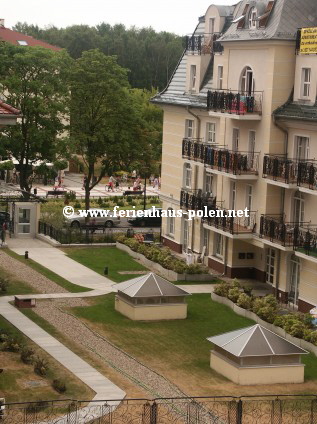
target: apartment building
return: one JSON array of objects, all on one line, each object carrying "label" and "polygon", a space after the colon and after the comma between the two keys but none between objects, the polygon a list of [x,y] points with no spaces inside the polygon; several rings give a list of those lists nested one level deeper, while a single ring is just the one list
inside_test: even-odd
[{"label": "apartment building", "polygon": [[[314,161],[317,117],[316,90],[317,56],[300,53],[301,28],[317,27],[317,6],[314,0],[244,0],[233,6],[221,6],[211,5],[199,20],[194,32],[186,38],[186,48],[166,89],[151,100],[162,107],[164,112],[162,172],[162,199],[164,209],[184,209],[184,218],[163,218],[162,236],[165,245],[184,255],[190,250],[216,272],[230,277],[251,278],[271,284],[280,300],[291,304],[302,311],[307,311],[317,304],[317,268],[315,224],[317,225],[317,198],[316,194],[317,166]],[[190,209],[201,209],[205,207],[215,210],[242,209],[249,208],[249,217],[199,218],[189,220],[185,212]]]}]

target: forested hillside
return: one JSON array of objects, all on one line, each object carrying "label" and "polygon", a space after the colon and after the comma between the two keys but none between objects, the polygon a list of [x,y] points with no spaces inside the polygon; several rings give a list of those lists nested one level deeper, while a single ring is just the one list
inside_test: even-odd
[{"label": "forested hillside", "polygon": [[81,57],[83,51],[98,48],[107,55],[116,55],[120,66],[129,69],[128,79],[133,88],[145,88],[149,90],[153,88],[161,90],[165,87],[171,75],[175,68],[184,48],[182,37],[166,32],[157,32],[150,28],[144,28],[138,29],[134,27],[128,28],[120,24],[112,26],[106,23],[102,23],[93,28],[86,25],[76,25],[65,28],[49,27],[44,29],[34,25],[18,22],[13,29],[23,33],[66,49],[71,56],[76,59]]}]

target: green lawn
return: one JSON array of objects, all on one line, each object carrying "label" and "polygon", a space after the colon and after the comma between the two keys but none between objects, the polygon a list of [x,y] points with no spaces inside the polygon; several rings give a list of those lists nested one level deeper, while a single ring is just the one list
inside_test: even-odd
[{"label": "green lawn", "polygon": [[[74,284],[70,282],[43,266],[36,262],[31,259],[25,259],[24,256],[21,256],[12,251],[8,249],[6,251],[7,254],[25,264],[46,277],[60,286],[64,288],[68,291],[73,293],[90,291],[91,289],[79,286]],[[12,293],[10,294],[26,294],[33,293],[36,291],[30,291],[24,292],[22,289],[21,291]]]},{"label": "green lawn", "polygon": [[1,276],[7,278],[9,282],[9,284],[6,292],[2,292],[1,291],[0,296],[9,296],[21,294],[31,294],[40,293],[26,283],[17,279],[13,278],[12,275],[0,267],[0,272]]},{"label": "green lawn", "polygon": [[121,282],[138,276],[139,275],[127,274],[119,274],[119,271],[146,271],[146,268],[131,258],[129,254],[114,247],[92,248],[79,248],[65,248],[64,251],[70,258],[84,265],[102,275],[104,275],[104,268],[108,266],[108,277],[116,282]]}]

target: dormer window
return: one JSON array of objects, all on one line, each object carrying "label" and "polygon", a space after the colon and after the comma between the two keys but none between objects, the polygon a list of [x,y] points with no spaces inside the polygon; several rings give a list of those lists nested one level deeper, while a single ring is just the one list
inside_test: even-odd
[{"label": "dormer window", "polygon": [[257,11],[255,7],[252,7],[249,13],[249,21],[248,19],[249,25],[249,29],[256,29],[257,27]]},{"label": "dormer window", "polygon": [[190,70],[190,90],[195,91],[196,83],[196,65],[191,65]]}]

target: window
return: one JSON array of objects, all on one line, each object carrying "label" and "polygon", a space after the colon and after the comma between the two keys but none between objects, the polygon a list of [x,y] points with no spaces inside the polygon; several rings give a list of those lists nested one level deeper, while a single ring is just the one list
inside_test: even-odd
[{"label": "window", "polygon": [[294,196],[293,203],[293,222],[301,225],[304,221],[304,206],[305,202],[304,198],[304,194],[297,191]]},{"label": "window", "polygon": [[231,210],[235,210],[236,202],[236,182],[232,181],[234,182],[231,182],[231,191],[230,208]]},{"label": "window", "polygon": [[214,253],[216,257],[223,258],[223,237],[221,234],[215,233],[215,237],[214,242],[215,240],[215,246]]},{"label": "window", "polygon": [[189,229],[188,220],[186,219],[184,219],[183,224],[183,242],[182,247],[183,245],[183,252],[187,252],[189,240]]},{"label": "window", "polygon": [[205,229],[203,231],[203,248],[205,248],[205,250],[204,252],[207,257],[209,253],[209,230]]},{"label": "window", "polygon": [[267,250],[266,259],[266,283],[271,284],[275,283],[274,282],[275,268],[275,261],[276,253],[274,249],[270,248]]},{"label": "window", "polygon": [[206,142],[209,143],[215,143],[216,139],[216,127],[215,123],[211,123],[209,121],[206,125]]},{"label": "window", "polygon": [[248,19],[249,24],[249,28],[252,29],[256,29],[257,27],[257,11],[255,7],[254,7],[250,10],[249,15],[249,21]]},{"label": "window", "polygon": [[232,150],[236,152],[239,150],[239,137],[240,133],[238,128],[233,128],[232,139]]},{"label": "window", "polygon": [[[167,231],[169,235],[174,235],[175,231],[175,218],[171,212],[167,219]],[[171,208],[167,209],[170,211],[173,211],[173,209]]]},{"label": "window", "polygon": [[241,82],[241,93],[247,95],[252,95],[252,94],[254,91],[255,84],[254,81],[253,72],[251,68],[250,67],[246,67],[243,71],[242,73]]},{"label": "window", "polygon": [[289,303],[294,305],[298,305],[299,290],[300,278],[300,259],[294,255],[291,257],[290,264],[290,283],[288,299]]},{"label": "window", "polygon": [[18,40],[18,44],[21,46],[27,46],[28,44],[28,42],[24,40]]},{"label": "window", "polygon": [[311,69],[309,68],[303,68],[302,71],[302,80],[301,93],[301,97],[309,97],[310,95],[311,74]]},{"label": "window", "polygon": [[31,216],[31,209],[19,208],[18,221],[18,233],[21,234],[29,234],[30,232],[31,220],[30,222]]},{"label": "window", "polygon": [[190,70],[190,88],[191,90],[195,90],[196,82],[196,65],[191,65]]},{"label": "window", "polygon": [[185,165],[184,174],[184,184],[186,188],[191,188],[192,173],[192,169],[190,164],[186,163]]},{"label": "window", "polygon": [[215,32],[215,18],[210,18],[209,21],[209,33],[212,34]]},{"label": "window", "polygon": [[251,217],[252,205],[253,187],[251,185],[247,185],[246,188],[246,208],[247,208],[249,212],[249,216],[245,218],[247,227],[250,227],[252,223],[251,221]]},{"label": "window", "polygon": [[212,195],[213,177],[210,173],[206,173],[205,176],[205,193],[210,193],[208,194]]},{"label": "window", "polygon": [[189,119],[186,119],[185,124],[185,138],[193,138],[194,134],[194,121]]},{"label": "window", "polygon": [[299,161],[308,159],[309,153],[309,139],[308,137],[296,136],[295,139],[295,148],[294,155],[295,159]]},{"label": "window", "polygon": [[218,89],[222,89],[223,87],[223,66],[218,66]]},{"label": "window", "polygon": [[256,171],[257,169],[257,165],[255,157],[255,151],[256,137],[256,133],[254,130],[250,130],[249,133],[249,145],[248,164],[248,169]]}]

